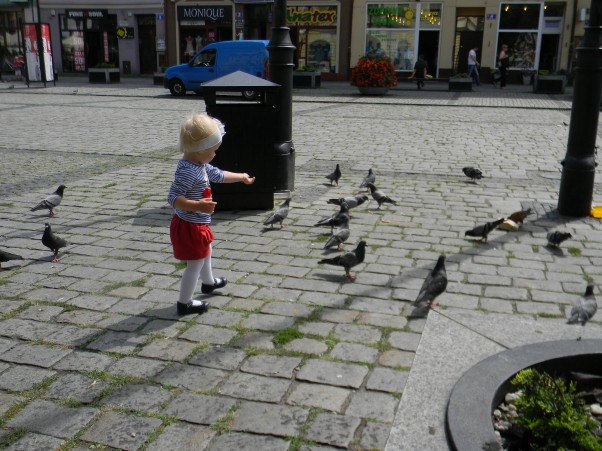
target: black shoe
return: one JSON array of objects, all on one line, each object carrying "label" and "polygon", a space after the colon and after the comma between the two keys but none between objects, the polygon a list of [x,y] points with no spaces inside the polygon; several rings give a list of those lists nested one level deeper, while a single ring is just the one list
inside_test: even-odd
[{"label": "black shoe", "polygon": [[204,294],[209,294],[213,292],[214,290],[222,288],[226,286],[228,281],[224,278],[216,278],[214,279],[214,283],[215,284],[211,285],[202,284],[201,288],[201,292]]},{"label": "black shoe", "polygon": [[207,311],[209,306],[208,302],[204,301],[199,301],[202,303],[199,305],[193,305],[192,302],[188,304],[177,302],[177,311],[178,315],[201,314]]}]

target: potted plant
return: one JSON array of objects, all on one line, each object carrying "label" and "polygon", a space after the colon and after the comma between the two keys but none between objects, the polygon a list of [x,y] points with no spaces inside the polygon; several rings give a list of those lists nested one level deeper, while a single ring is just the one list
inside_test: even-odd
[{"label": "potted plant", "polygon": [[564,71],[552,72],[548,70],[541,70],[535,75],[534,79],[533,92],[537,93],[556,94],[564,94],[567,82],[567,78]]},{"label": "potted plant", "polygon": [[451,91],[472,91],[472,78],[466,73],[458,73],[450,77],[449,81],[448,90]]},{"label": "potted plant", "polygon": [[384,95],[389,89],[397,84],[397,80],[394,66],[390,58],[381,56],[374,57],[364,56],[359,59],[356,67],[352,69],[351,76],[351,84],[358,87],[361,94],[368,95]]},{"label": "potted plant", "polygon": [[105,83],[120,82],[120,71],[118,67],[111,63],[102,62],[96,65],[96,68],[88,68],[89,83]]},{"label": "potted plant", "polygon": [[321,85],[321,76],[320,72],[316,71],[315,66],[303,66],[293,71],[293,88],[319,88]]}]

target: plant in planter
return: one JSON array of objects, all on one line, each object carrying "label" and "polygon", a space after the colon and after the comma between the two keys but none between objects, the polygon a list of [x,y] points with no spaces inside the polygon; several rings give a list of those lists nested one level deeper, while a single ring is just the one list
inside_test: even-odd
[{"label": "plant in planter", "polygon": [[309,65],[311,66],[303,66],[294,70],[293,75],[293,88],[316,88],[320,87],[321,83],[321,77],[320,73],[316,70],[315,66]]},{"label": "plant in planter", "polygon": [[380,95],[385,94],[389,89],[397,84],[397,80],[394,66],[390,58],[386,57],[372,57],[364,56],[359,59],[356,67],[352,69],[351,76],[351,85],[357,86],[361,93],[365,94]]},{"label": "plant in planter", "polygon": [[466,73],[456,73],[450,77],[449,81],[448,90],[451,91],[472,91],[472,78]]},{"label": "plant in planter", "polygon": [[560,71],[554,72],[547,70],[539,70],[534,77],[534,86],[533,90],[536,93],[560,94],[564,93],[567,82],[567,79],[565,71]]}]

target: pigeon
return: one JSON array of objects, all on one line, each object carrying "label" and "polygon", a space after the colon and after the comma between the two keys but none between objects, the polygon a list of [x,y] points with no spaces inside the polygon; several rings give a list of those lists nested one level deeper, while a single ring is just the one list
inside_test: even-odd
[{"label": "pigeon", "polygon": [[331,186],[333,181],[334,181],[338,187],[338,182],[342,174],[340,168],[339,164],[336,164],[335,170],[333,172],[326,176],[326,178],[330,180],[330,184]]},{"label": "pigeon", "polygon": [[49,216],[55,216],[54,210],[61,202],[63,197],[63,193],[66,186],[61,184],[54,193],[48,196],[37,205],[29,211],[35,211],[45,209],[49,209]]},{"label": "pigeon", "polygon": [[522,224],[525,218],[532,213],[532,209],[528,207],[528,209],[515,212],[510,215],[507,219],[514,221],[516,223],[520,223]]},{"label": "pigeon", "polygon": [[340,227],[344,224],[349,222],[350,218],[348,212],[350,211],[347,205],[344,201],[340,206],[340,211],[329,217],[324,218],[317,222],[314,226],[331,226],[331,235],[333,232],[335,227]]},{"label": "pigeon", "polygon": [[42,244],[52,250],[54,254],[51,262],[55,264],[58,260],[57,256],[60,248],[67,246],[67,241],[54,235],[52,231],[49,223],[46,223],[44,233],[42,237]]},{"label": "pigeon", "polygon": [[593,317],[597,310],[597,304],[594,292],[594,285],[589,284],[586,288],[585,294],[581,297],[577,299],[569,314],[571,315],[566,324],[575,324],[579,323],[583,326]]},{"label": "pigeon", "polygon": [[475,183],[479,179],[483,178],[482,172],[478,169],[473,167],[466,167],[462,168],[463,173],[468,177]]},{"label": "pigeon", "polygon": [[287,217],[289,212],[289,207],[291,199],[287,198],[277,209],[277,210],[270,214],[264,222],[263,225],[270,225],[271,229],[275,223],[280,223],[281,230],[284,227],[283,222]]},{"label": "pigeon", "polygon": [[359,194],[354,196],[342,198],[338,198],[328,199],[327,203],[341,206],[342,202],[346,202],[349,209],[354,208],[362,204],[368,200],[367,196],[363,194]]},{"label": "pigeon", "polygon": [[363,262],[365,257],[365,252],[366,242],[362,240],[353,251],[349,251],[335,257],[321,260],[317,263],[322,264],[327,264],[337,266],[342,266],[344,269],[346,278],[353,281],[357,278],[349,272],[351,268]]},{"label": "pigeon", "polygon": [[445,255],[441,254],[439,257],[435,266],[427,276],[423,283],[418,295],[413,304],[415,308],[410,316],[426,316],[428,310],[433,308],[435,306],[434,301],[437,297],[445,291],[448,284],[445,266]]},{"label": "pigeon", "polygon": [[72,92],[73,95],[77,95],[78,93],[78,89],[74,89]]},{"label": "pigeon", "polygon": [[22,260],[22,257],[18,255],[10,253],[6,251],[0,250],[0,271],[2,271],[1,264],[12,260]]},{"label": "pigeon", "polygon": [[383,192],[379,189],[377,189],[375,185],[372,183],[367,183],[367,185],[371,192],[371,194],[374,200],[377,201],[379,210],[383,203],[390,203],[394,205],[397,205],[397,203],[389,197]]},{"label": "pigeon", "polygon": [[489,233],[500,225],[506,218],[500,218],[500,219],[477,226],[472,229],[465,232],[465,236],[468,236],[478,238],[482,240],[482,242],[487,242],[487,237]]},{"label": "pigeon", "polygon": [[375,182],[375,175],[372,169],[370,168],[368,171],[368,173],[362,182],[359,187],[362,188],[366,188],[368,187],[367,184],[370,183],[374,184]]},{"label": "pigeon", "polygon": [[336,233],[332,234],[324,245],[324,249],[328,249],[336,245],[337,246],[337,250],[341,250],[341,245],[350,237],[349,222],[345,221],[339,228]]},{"label": "pigeon", "polygon": [[548,245],[555,247],[559,247],[560,244],[566,240],[570,238],[572,238],[572,234],[567,232],[553,231],[554,232],[549,232],[547,235]]}]

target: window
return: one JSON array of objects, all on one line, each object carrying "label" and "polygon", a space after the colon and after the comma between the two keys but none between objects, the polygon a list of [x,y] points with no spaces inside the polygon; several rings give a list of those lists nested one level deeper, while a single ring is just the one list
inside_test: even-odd
[{"label": "window", "polygon": [[508,3],[506,4],[501,4],[500,23],[500,29],[508,30],[512,29],[517,30],[538,30],[539,26],[540,4],[524,3],[516,3],[512,4]]}]

